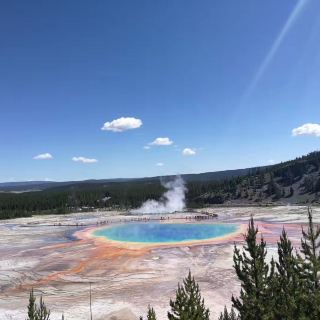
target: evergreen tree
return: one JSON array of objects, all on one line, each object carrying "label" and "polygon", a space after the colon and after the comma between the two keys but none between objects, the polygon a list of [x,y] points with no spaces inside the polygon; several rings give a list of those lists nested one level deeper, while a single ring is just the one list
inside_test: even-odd
[{"label": "evergreen tree", "polygon": [[233,261],[236,273],[241,283],[241,289],[239,298],[232,297],[233,306],[237,309],[242,320],[249,320],[272,319],[272,303],[270,288],[271,280],[274,274],[274,263],[271,264],[271,269],[265,260],[267,252],[266,249],[266,244],[262,237],[260,243],[257,243],[257,237],[258,229],[255,228],[253,218],[251,217],[245,239],[246,244],[241,252],[235,245]]},{"label": "evergreen tree", "polygon": [[168,312],[168,320],[209,320],[209,309],[206,308],[204,304],[204,298],[202,300],[199,285],[195,281],[194,277],[192,277],[190,270],[188,276],[183,281],[183,285],[178,284],[178,288],[176,292],[176,297],[175,301],[171,300],[170,301],[171,312]]},{"label": "evergreen tree", "polygon": [[218,320],[240,320],[240,319],[236,314],[233,308],[231,308],[231,312],[229,313],[226,307],[225,307],[223,312],[220,315]]},{"label": "evergreen tree", "polygon": [[225,306],[224,310],[220,315],[218,320],[229,320],[229,314],[227,309]]},{"label": "evergreen tree", "polygon": [[307,232],[302,228],[301,251],[302,255],[298,255],[300,266],[300,273],[304,281],[305,287],[305,291],[301,298],[304,300],[303,304],[307,313],[310,315],[311,319],[320,319],[320,248],[320,227],[314,225],[312,217],[312,212],[311,208],[308,208],[308,220],[309,222]]},{"label": "evergreen tree", "polygon": [[33,287],[30,292],[29,298],[28,311],[28,315],[27,320],[37,320],[36,315],[36,297],[35,299],[34,294]]},{"label": "evergreen tree", "polygon": [[233,308],[231,308],[231,312],[229,314],[229,320],[239,320],[240,319],[235,312]]},{"label": "evergreen tree", "polygon": [[47,309],[43,300],[42,296],[41,295],[39,306],[36,307],[36,320],[49,320],[50,314],[50,310]]},{"label": "evergreen tree", "polygon": [[28,312],[28,316],[26,320],[49,320],[50,316],[50,312],[46,307],[42,297],[40,297],[40,302],[38,306],[35,299],[33,288],[30,293],[29,299]]},{"label": "evergreen tree", "polygon": [[154,309],[149,305],[148,307],[147,320],[156,320],[156,314]]},{"label": "evergreen tree", "polygon": [[[149,305],[148,308],[147,316],[147,320],[156,320],[156,314],[154,309]],[[143,318],[144,317],[140,316],[139,320],[143,320]]]},{"label": "evergreen tree", "polygon": [[311,208],[308,208],[308,216],[309,224],[307,232],[303,228],[302,231],[303,237],[301,241],[301,251],[304,256],[304,261],[303,265],[306,272],[306,276],[309,281],[310,287],[313,291],[320,288],[320,282],[319,278],[320,268],[320,226],[315,227],[313,221],[312,216],[312,212]]},{"label": "evergreen tree", "polygon": [[276,319],[298,319],[304,315],[302,308],[300,296],[302,293],[303,284],[300,279],[298,271],[297,259],[293,253],[293,247],[290,240],[288,238],[286,231],[283,229],[278,246],[278,261],[276,264],[277,273],[274,277],[272,282],[274,302],[274,311]]},{"label": "evergreen tree", "polygon": [[290,191],[288,197],[292,197],[294,194],[294,190],[292,186],[290,186]]}]

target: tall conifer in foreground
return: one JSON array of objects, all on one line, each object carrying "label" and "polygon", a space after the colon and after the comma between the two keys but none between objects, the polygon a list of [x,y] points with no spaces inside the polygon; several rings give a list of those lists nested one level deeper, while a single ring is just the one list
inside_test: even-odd
[{"label": "tall conifer in foreground", "polygon": [[[157,319],[156,316],[155,310],[154,310],[152,306],[151,308],[149,304],[148,309],[147,316],[147,320],[155,320]],[[143,320],[143,318],[144,317],[140,316],[139,320]]]},{"label": "tall conifer in foreground", "polygon": [[148,307],[147,320],[156,320],[156,314],[154,309],[149,305]]},{"label": "tall conifer in foreground", "polygon": [[314,225],[312,217],[312,212],[311,208],[308,208],[308,217],[309,223],[307,231],[302,228],[301,251],[302,255],[298,255],[300,264],[300,272],[303,278],[305,287],[305,291],[303,296],[305,312],[309,314],[311,319],[320,319],[320,227]]},{"label": "tall conifer in foreground", "polygon": [[252,216],[248,226],[247,234],[245,236],[245,244],[241,252],[235,245],[234,252],[234,267],[237,275],[241,283],[241,289],[239,298],[232,297],[233,306],[237,309],[242,320],[259,320],[272,319],[272,308],[269,290],[270,286],[270,283],[274,273],[274,264],[272,263],[270,268],[266,261],[266,244],[262,237],[259,244],[257,241],[258,228],[255,228]]},{"label": "tall conifer in foreground", "polygon": [[302,228],[302,233],[303,237],[301,240],[301,251],[304,257],[303,262],[304,269],[305,271],[305,275],[309,282],[310,289],[315,290],[320,288],[320,280],[319,276],[320,270],[320,227],[314,225],[312,216],[312,212],[311,208],[308,208],[308,217],[309,223],[307,232]]},{"label": "tall conifer in foreground", "polygon": [[36,297],[35,299],[34,294],[33,287],[30,292],[29,298],[28,311],[28,316],[26,320],[34,320],[38,319],[36,317]]},{"label": "tall conifer in foreground", "polygon": [[36,310],[37,320],[49,320],[50,314],[50,310],[48,310],[43,300],[42,295],[40,298],[39,306],[37,306]]},{"label": "tall conifer in foreground", "polygon": [[170,301],[171,312],[168,312],[168,320],[209,320],[209,309],[206,308],[204,304],[204,299],[202,299],[200,290],[199,286],[195,281],[194,277],[192,277],[190,270],[187,278],[184,279],[182,285],[178,284],[178,288],[176,292],[176,297],[175,301],[171,300]]},{"label": "tall conifer in foreground", "polygon": [[40,301],[38,306],[35,299],[33,288],[30,293],[29,299],[28,312],[28,318],[25,320],[49,320],[50,318],[50,310],[48,310],[43,300],[42,296],[40,297]]},{"label": "tall conifer in foreground", "polygon": [[301,297],[303,285],[298,272],[297,258],[294,254],[293,246],[287,235],[287,234],[284,228],[277,244],[278,246],[278,261],[276,264],[276,268],[277,272],[274,277],[271,285],[272,287],[274,300],[274,315],[276,319],[295,319],[303,316],[304,312],[301,303]]},{"label": "tall conifer in foreground", "polygon": [[236,313],[235,312],[233,308],[231,308],[230,314],[228,311],[226,307],[225,307],[223,312],[220,315],[218,320],[240,320],[240,319]]}]

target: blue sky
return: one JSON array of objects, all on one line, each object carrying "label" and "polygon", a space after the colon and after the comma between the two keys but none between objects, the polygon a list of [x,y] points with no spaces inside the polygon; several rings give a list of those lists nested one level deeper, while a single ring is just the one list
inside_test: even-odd
[{"label": "blue sky", "polygon": [[[320,2],[315,0],[223,1],[191,1],[187,0],[137,1],[18,1],[2,2],[0,14],[0,103],[1,112],[0,141],[0,181],[37,180],[75,180],[95,178],[132,177],[211,171],[257,166],[287,160],[320,148]],[[136,127],[122,132],[111,131],[118,126],[112,121],[123,117],[135,118],[123,120],[126,127]],[[167,145],[150,144],[158,138],[167,138]],[[292,130],[301,127],[293,134]]]}]

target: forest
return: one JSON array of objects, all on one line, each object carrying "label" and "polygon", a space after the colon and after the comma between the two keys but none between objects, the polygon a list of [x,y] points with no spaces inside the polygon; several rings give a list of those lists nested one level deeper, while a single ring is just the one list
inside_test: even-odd
[{"label": "forest", "polygon": [[[225,178],[220,173],[219,177],[212,180],[209,172],[205,180],[205,174],[201,174],[201,179],[195,181],[195,176],[190,180],[187,175],[182,177],[186,180],[187,191],[186,196],[187,208],[203,207],[213,205],[243,205],[250,204],[259,205],[282,204],[310,204],[317,205],[320,201],[320,152],[314,152],[293,160],[270,166],[248,169],[239,176],[233,176]],[[31,216],[37,214],[62,214],[81,211],[89,211],[94,209],[109,210],[119,209],[128,210],[138,207],[149,198],[159,200],[165,189],[161,182],[162,178],[156,178],[134,179],[122,181],[84,182],[77,182],[65,185],[49,187],[41,191],[19,192],[4,191],[0,192],[0,219]]]}]

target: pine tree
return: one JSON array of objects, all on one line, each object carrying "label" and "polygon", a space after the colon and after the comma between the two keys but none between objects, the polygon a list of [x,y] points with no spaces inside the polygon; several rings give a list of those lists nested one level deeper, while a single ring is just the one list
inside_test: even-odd
[{"label": "pine tree", "polygon": [[271,264],[271,269],[265,260],[267,252],[266,249],[266,244],[262,237],[260,243],[257,243],[257,237],[258,229],[255,228],[252,216],[248,226],[247,234],[245,236],[245,245],[242,252],[235,246],[233,259],[236,273],[241,283],[240,297],[236,298],[232,295],[232,300],[234,308],[237,309],[242,320],[249,320],[272,319],[272,300],[270,296],[270,286],[271,280],[274,274],[274,263]]},{"label": "pine tree", "polygon": [[156,320],[156,314],[154,309],[149,305],[148,307],[147,320]]},{"label": "pine tree", "polygon": [[36,315],[36,297],[35,299],[34,294],[33,287],[30,292],[29,298],[28,311],[28,315],[27,320],[37,320]]},{"label": "pine tree", "polygon": [[293,319],[302,317],[304,313],[302,312],[300,297],[303,286],[298,273],[297,259],[293,253],[293,247],[290,240],[288,238],[286,231],[283,229],[278,246],[278,261],[276,264],[277,273],[274,278],[272,283],[274,300],[274,307],[275,317],[278,319]]},{"label": "pine tree", "polygon": [[47,309],[43,300],[42,296],[41,295],[39,306],[36,307],[36,320],[49,320],[50,314],[50,310]]},{"label": "pine tree", "polygon": [[226,307],[225,306],[224,310],[220,315],[218,320],[230,320],[228,311]]},{"label": "pine tree", "polygon": [[298,255],[299,260],[300,264],[300,273],[304,280],[305,286],[305,290],[302,294],[303,304],[306,313],[310,315],[311,319],[320,319],[320,278],[319,280],[320,272],[320,227],[314,225],[312,217],[312,212],[311,208],[308,208],[308,220],[309,222],[307,232],[302,228],[301,250],[302,256]]},{"label": "pine tree", "polygon": [[[147,320],[156,320],[156,314],[154,309],[149,305],[148,308],[147,316]],[[143,317],[141,316],[140,315],[139,320],[143,320]]]},{"label": "pine tree", "polygon": [[49,320],[50,316],[50,310],[47,309],[44,302],[42,297],[40,297],[40,302],[38,306],[35,299],[33,288],[30,293],[29,299],[28,312],[28,318],[25,320]]},{"label": "pine tree", "polygon": [[176,297],[175,301],[171,300],[170,301],[171,312],[168,312],[168,320],[209,320],[209,309],[206,308],[204,304],[204,298],[202,300],[199,285],[195,281],[194,277],[192,277],[190,270],[188,276],[183,281],[183,285],[178,284],[178,288],[176,292]]},{"label": "pine tree", "polygon": [[290,191],[288,197],[292,197],[294,194],[294,190],[292,186],[290,186]]},{"label": "pine tree", "polygon": [[240,319],[236,314],[233,308],[231,308],[231,312],[229,313],[226,307],[225,307],[223,312],[220,315],[218,320],[238,320]]},{"label": "pine tree", "polygon": [[231,312],[229,314],[229,320],[239,320],[240,319],[236,314],[233,308],[231,308]]},{"label": "pine tree", "polygon": [[309,281],[309,285],[311,290],[316,290],[320,288],[320,282],[319,278],[320,268],[320,226],[315,227],[313,221],[312,216],[312,212],[311,208],[308,208],[308,218],[309,224],[307,232],[303,228],[302,231],[303,237],[301,241],[301,251],[304,256],[304,262],[303,266],[306,271],[306,276]]}]

